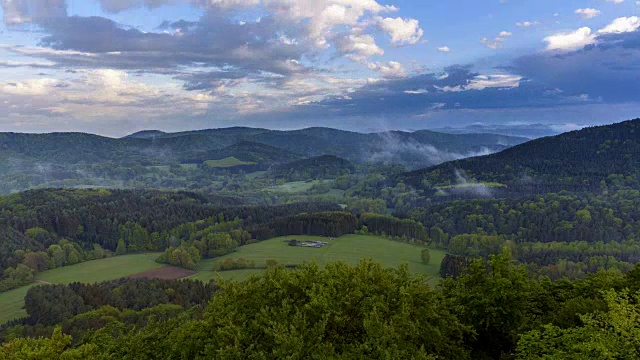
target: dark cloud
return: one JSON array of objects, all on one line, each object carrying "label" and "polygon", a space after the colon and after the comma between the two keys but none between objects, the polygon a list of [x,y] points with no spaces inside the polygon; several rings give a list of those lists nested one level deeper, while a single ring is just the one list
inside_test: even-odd
[{"label": "dark cloud", "polygon": [[549,53],[541,53],[524,56],[516,59],[509,70],[542,83],[551,88],[574,94],[587,94],[592,98],[600,98],[605,102],[611,103],[637,101],[640,90],[640,31],[630,33],[599,36],[597,44],[588,46],[581,50],[565,54]]},{"label": "dark cloud", "polygon": [[67,16],[67,5],[65,0],[2,0],[2,6],[4,13],[4,23],[10,25],[16,25],[24,23],[33,22],[37,23],[46,20],[63,18]]},{"label": "dark cloud", "polygon": [[[113,68],[131,71],[148,72],[173,75],[186,81],[186,88],[197,90],[213,89],[220,85],[217,80],[235,80],[245,77],[257,82],[278,82],[277,78],[285,78],[310,71],[298,61],[305,55],[313,55],[313,46],[305,40],[307,31],[306,24],[286,21],[270,16],[264,16],[253,22],[239,22],[232,19],[227,11],[217,8],[209,8],[197,22],[183,20],[160,23],[160,29],[172,31],[158,32],[144,32],[134,28],[126,28],[110,19],[95,16],[91,17],[66,16],[66,10],[58,12],[60,16],[35,16],[47,12],[55,3],[61,8],[67,9],[62,0],[46,1],[33,5],[37,12],[31,11],[26,0],[15,3],[4,1],[5,14],[14,12],[25,21],[37,23],[45,33],[38,45],[55,50],[26,53],[18,47],[16,53],[46,58],[57,63],[59,67]],[[114,11],[135,5],[130,2],[116,1],[108,4],[110,10]],[[140,1],[140,5],[156,6],[163,2],[151,1]]]},{"label": "dark cloud", "polygon": [[[589,99],[555,91],[532,79],[521,79],[518,86],[500,86],[499,79],[488,80],[484,89],[480,82],[484,79],[481,74],[473,71],[468,66],[454,66],[445,69],[445,74],[423,74],[403,79],[383,81],[363,87],[346,97],[337,97],[306,105],[298,106],[294,111],[299,113],[312,113],[319,117],[323,115],[344,116],[371,116],[420,115],[436,111],[470,109],[490,109],[544,107],[586,103]],[[518,78],[511,75],[514,80]]]}]

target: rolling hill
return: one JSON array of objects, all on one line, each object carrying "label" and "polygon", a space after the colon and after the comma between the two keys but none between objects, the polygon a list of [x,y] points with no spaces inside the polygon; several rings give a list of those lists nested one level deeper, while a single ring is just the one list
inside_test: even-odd
[{"label": "rolling hill", "polygon": [[270,171],[273,176],[277,178],[288,178],[296,176],[298,180],[334,178],[340,175],[352,173],[355,169],[353,164],[347,160],[331,155],[320,156],[304,159],[273,167]]},{"label": "rolling hill", "polygon": [[592,127],[566,133],[557,136],[538,139],[516,146],[495,154],[454,161],[400,175],[398,179],[417,188],[430,191],[469,193],[488,187],[499,188],[503,191],[521,193],[560,191],[564,190],[577,191],[605,190],[612,186],[629,186],[640,189],[640,118],[607,126]]},{"label": "rolling hill", "polygon": [[[299,160],[329,155],[357,164],[385,163],[392,162],[414,169],[475,155],[491,153],[522,143],[527,139],[491,134],[459,135],[444,134],[428,131],[371,133],[367,134],[324,128],[313,128],[290,131],[281,131],[241,127],[170,133],[155,130],[143,131],[118,139],[83,133],[54,133],[44,134],[0,133],[0,164],[4,170],[0,175],[0,194],[37,187],[71,187],[78,186],[190,188],[196,183],[198,187],[207,186],[206,181],[211,172],[218,174],[229,171],[233,173],[261,171]],[[208,174],[187,173],[186,169],[196,169],[205,167]],[[204,166],[218,163],[225,166]],[[220,159],[235,159],[219,163]]]}]

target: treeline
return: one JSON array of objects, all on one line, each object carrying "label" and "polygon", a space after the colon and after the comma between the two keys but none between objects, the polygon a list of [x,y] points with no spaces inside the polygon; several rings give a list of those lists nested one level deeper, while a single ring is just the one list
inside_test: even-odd
[{"label": "treeline", "polygon": [[321,212],[319,213],[304,213],[291,216],[276,218],[265,226],[260,227],[254,230],[257,239],[263,240],[278,236],[295,235],[306,235],[332,237],[338,237],[347,234],[351,234],[355,232],[357,224],[357,219],[355,215],[347,212]]},{"label": "treeline", "polygon": [[185,225],[212,218],[221,223],[218,227],[226,227],[231,238],[240,245],[250,240],[251,236],[239,229],[240,225],[247,227],[255,227],[281,217],[293,214],[340,210],[339,206],[327,203],[296,203],[272,206],[258,205],[245,205],[235,197],[211,196],[187,192],[170,192],[139,190],[50,190],[29,191],[0,198],[0,292],[29,282],[32,278],[27,268],[36,272],[89,260],[135,252],[158,251],[180,247],[183,242],[191,243],[198,239],[202,244],[197,248],[203,258],[227,253],[226,246],[213,245],[215,241],[224,242],[228,239],[201,239],[198,231],[213,233],[224,232],[218,228],[194,230],[196,225]]},{"label": "treeline", "polygon": [[522,199],[493,199],[456,201],[433,204],[429,207],[417,208],[411,212],[411,218],[431,228],[431,232],[441,232],[440,236],[430,236],[433,245],[446,249],[452,254],[473,257],[484,257],[499,252],[505,245],[510,248],[515,259],[529,266],[531,271],[556,279],[564,277],[579,278],[590,272],[606,269],[628,270],[640,260],[640,191],[623,190],[605,195],[559,193],[529,197]]},{"label": "treeline", "polygon": [[[491,359],[635,359],[640,349],[640,265],[624,275],[617,272],[599,272],[582,280],[553,282],[530,276],[523,265],[516,265],[507,250],[486,260],[480,259],[466,262],[466,271],[455,278],[446,278],[434,290],[421,278],[410,275],[405,265],[391,270],[367,260],[355,266],[331,262],[322,268],[315,264],[304,265],[293,271],[274,265],[262,275],[243,282],[223,282],[203,310],[197,305],[188,310],[176,305],[162,305],[139,310],[117,309],[109,306],[74,315],[70,311],[56,327],[42,324],[12,326],[4,329],[5,342],[0,347],[0,355],[3,359],[48,358],[80,359],[89,358],[126,358],[145,359],[168,358],[227,358],[290,357],[294,358]],[[64,294],[53,287],[41,287],[39,291],[51,293],[48,303],[59,302],[72,294]]]},{"label": "treeline", "polygon": [[[0,279],[0,292],[10,290],[30,283],[33,279],[35,274],[44,271],[64,266],[77,264],[86,261],[100,259],[112,256],[111,252],[102,248],[99,244],[93,244],[93,247],[89,249],[84,249],[77,244],[64,239],[51,245],[43,251],[17,250],[14,253],[15,257],[20,263],[14,267],[10,267],[4,270]],[[37,243],[45,243],[44,238],[55,237],[45,230],[40,228],[34,228],[26,230],[25,235],[29,238]]]},{"label": "treeline", "polygon": [[375,233],[382,236],[401,237],[417,240],[424,243],[429,241],[429,236],[427,231],[422,224],[411,219],[400,219],[392,216],[370,213],[364,213],[359,216],[359,228],[366,227],[367,232]]},{"label": "treeline", "polygon": [[270,175],[277,179],[284,179],[289,182],[298,181],[304,181],[322,179],[334,179],[341,176],[349,175],[355,171],[354,165],[350,162],[344,159],[335,156],[327,155],[299,160],[287,164],[274,166],[270,170]]},{"label": "treeline", "polygon": [[[184,309],[196,306],[205,306],[217,287],[213,282],[205,283],[198,281],[184,280],[137,279],[124,278],[116,280],[92,284],[74,283],[67,285],[49,285],[32,287],[27,293],[25,299],[25,307],[28,317],[10,322],[2,328],[20,325],[19,329],[26,336],[33,336],[34,332],[42,331],[41,326],[47,327],[61,323],[79,314],[95,310],[107,306],[121,310],[130,309],[136,311],[165,304],[177,305]],[[49,332],[53,328],[47,328]]]}]

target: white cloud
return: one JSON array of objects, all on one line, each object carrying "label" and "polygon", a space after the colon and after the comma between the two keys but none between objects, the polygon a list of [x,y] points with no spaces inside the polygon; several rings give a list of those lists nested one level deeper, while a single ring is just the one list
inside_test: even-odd
[{"label": "white cloud", "polygon": [[336,40],[336,45],[339,52],[349,58],[355,61],[362,62],[373,56],[379,56],[384,55],[384,50],[377,45],[373,36],[364,34],[365,35],[350,34],[342,37]]},{"label": "white cloud", "polygon": [[507,89],[519,87],[522,77],[517,75],[503,74],[495,74],[491,75],[479,75],[470,80],[466,85],[447,86],[441,87],[435,86],[436,89],[445,92],[459,92],[471,90],[483,90],[489,88]]},{"label": "white cloud", "polygon": [[570,51],[579,49],[585,46],[596,42],[596,36],[589,27],[584,27],[577,30],[570,32],[559,33],[554,35],[549,36],[544,39],[547,43],[547,50],[555,50]]},{"label": "white cloud", "polygon": [[391,36],[391,42],[395,45],[406,45],[415,44],[420,41],[424,33],[423,29],[420,28],[419,21],[414,19],[405,19],[399,17],[395,18],[378,18],[378,25],[382,31],[386,32],[387,34]]},{"label": "white cloud", "polygon": [[396,78],[403,77],[407,76],[407,73],[403,66],[399,62],[393,61],[383,62],[371,63],[367,66],[370,70],[375,71],[381,73],[383,77],[388,78]]},{"label": "white cloud", "polygon": [[487,47],[491,49],[497,49],[502,46],[503,42],[504,42],[504,38],[498,37],[492,40],[486,37],[483,37],[480,42]]},{"label": "white cloud", "polygon": [[507,31],[501,31],[498,35],[498,36],[493,39],[490,39],[486,37],[482,38],[480,42],[487,47],[491,49],[497,49],[503,46],[506,39],[507,38],[512,36],[512,33]]},{"label": "white cloud", "polygon": [[606,0],[607,2],[616,4],[620,4],[624,2],[624,0]]},{"label": "white cloud", "polygon": [[488,88],[514,88],[519,87],[522,78],[521,76],[505,74],[497,74],[493,75],[479,75],[472,79],[465,89],[470,90],[482,90]]},{"label": "white cloud", "polygon": [[107,118],[117,118],[130,117],[132,113],[147,118],[155,118],[166,115],[194,115],[202,113],[213,103],[217,101],[216,97],[206,93],[186,91],[179,84],[173,83],[151,86],[140,81],[131,79],[126,72],[112,69],[98,69],[96,70],[81,70],[74,76],[64,80],[50,78],[30,79],[0,83],[0,99],[13,104],[15,113],[27,115],[31,113],[65,114],[78,119]]},{"label": "white cloud", "polygon": [[598,31],[599,34],[617,34],[621,33],[634,32],[640,28],[640,17],[636,16],[630,17],[621,17],[616,19],[611,23],[604,28]]},{"label": "white cloud", "polygon": [[429,93],[429,91],[425,89],[419,89],[415,90],[405,90],[404,92],[405,94],[418,95]]},{"label": "white cloud", "polygon": [[451,49],[447,46],[441,46],[443,47],[438,47],[438,51],[447,53],[451,51]]},{"label": "white cloud", "polygon": [[574,13],[579,15],[584,19],[591,19],[596,17],[602,13],[598,10],[593,8],[580,8],[574,11],[576,12]]},{"label": "white cloud", "polygon": [[516,25],[516,26],[526,28],[536,26],[540,24],[538,21],[525,21],[521,22],[517,22]]}]

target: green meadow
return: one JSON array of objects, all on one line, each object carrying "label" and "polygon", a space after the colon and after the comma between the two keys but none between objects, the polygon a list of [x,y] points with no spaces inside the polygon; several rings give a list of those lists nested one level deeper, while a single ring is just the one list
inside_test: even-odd
[{"label": "green meadow", "polygon": [[[226,258],[238,259],[243,258],[249,261],[254,261],[257,266],[264,266],[267,259],[273,259],[284,265],[299,265],[315,261],[321,265],[329,261],[342,260],[353,264],[358,262],[362,259],[372,259],[386,266],[395,267],[401,264],[407,264],[410,271],[419,274],[425,275],[435,280],[438,276],[440,265],[445,254],[444,251],[431,249],[431,264],[423,264],[421,260],[421,250],[425,248],[422,246],[392,241],[376,236],[346,235],[334,240],[311,236],[290,236],[276,238],[241,247],[234,253],[222,257],[204,260],[200,264],[198,273],[190,278],[206,281],[214,279],[218,276],[228,280],[242,280],[262,270],[256,269],[237,270],[217,272],[213,271],[214,264]],[[291,239],[328,241],[329,245],[319,248],[292,247],[283,241]]]}]

